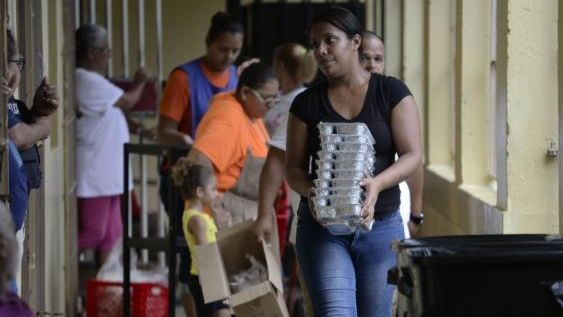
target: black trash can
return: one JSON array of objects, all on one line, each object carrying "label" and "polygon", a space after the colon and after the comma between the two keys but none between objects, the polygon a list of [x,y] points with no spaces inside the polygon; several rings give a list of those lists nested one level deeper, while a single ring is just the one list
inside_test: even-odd
[{"label": "black trash can", "polygon": [[397,285],[400,293],[407,298],[406,309],[400,317],[446,316],[450,317],[469,316],[481,317],[486,316],[515,316],[538,317],[563,316],[563,308],[553,291],[552,285],[563,280],[563,237],[555,235],[474,235],[472,236],[447,236],[405,240],[396,242],[393,246],[398,253],[398,264],[394,272],[390,272],[390,282]]}]

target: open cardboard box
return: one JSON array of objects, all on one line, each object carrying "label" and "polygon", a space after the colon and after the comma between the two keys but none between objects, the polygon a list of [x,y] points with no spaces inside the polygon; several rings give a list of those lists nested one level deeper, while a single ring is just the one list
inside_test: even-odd
[{"label": "open cardboard box", "polygon": [[[246,221],[218,232],[217,242],[198,246],[196,250],[196,255],[199,271],[199,277],[204,297],[206,303],[229,298],[231,306],[237,316],[244,317],[260,316],[265,317],[289,317],[282,294],[283,290],[281,271],[275,256],[265,241],[258,241],[251,229],[253,221]],[[228,277],[248,269],[251,265],[246,256],[247,254],[253,256],[267,267],[268,275],[268,280],[233,294],[230,289]]]}]

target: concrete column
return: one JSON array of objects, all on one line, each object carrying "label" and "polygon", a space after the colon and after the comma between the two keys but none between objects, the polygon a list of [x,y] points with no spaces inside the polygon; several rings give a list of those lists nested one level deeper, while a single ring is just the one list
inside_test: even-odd
[{"label": "concrete column", "polygon": [[490,0],[458,0],[456,8],[456,36],[455,81],[456,85],[455,102],[455,123],[456,147],[455,158],[456,183],[471,185],[485,185],[489,182],[488,168],[490,131],[488,122],[490,110],[489,82],[490,76]]},{"label": "concrete column", "polygon": [[[427,78],[427,110],[429,114],[427,128],[429,146],[428,164],[444,167],[453,166],[451,147],[454,130],[452,126],[453,90],[453,51],[452,44],[453,38],[451,22],[451,7],[453,3],[448,0],[427,1],[427,35],[427,65],[428,69]],[[450,177],[453,181],[453,172],[449,171]]]},{"label": "concrete column", "polygon": [[365,3],[365,15],[366,19],[365,28],[368,30],[374,30],[375,22],[375,0],[366,0]]},{"label": "concrete column", "polygon": [[507,159],[507,106],[508,44],[508,1],[497,1],[496,26],[497,31],[496,66],[496,122],[497,120],[496,129],[496,170],[497,192],[497,207],[501,210],[508,210]]},{"label": "concrete column", "polygon": [[[559,103],[558,111],[559,115],[559,120],[558,124],[559,128],[559,233],[563,235],[563,161],[561,158],[561,153],[563,153],[563,145],[562,147],[563,139],[563,92],[558,91]],[[563,83],[563,23],[560,21],[563,21],[563,5],[558,4],[558,50],[559,56],[558,71],[559,75],[558,80],[558,86],[561,87]]]},{"label": "concrete column", "polygon": [[402,53],[401,36],[402,32],[401,27],[402,27],[401,20],[401,1],[389,0],[391,1],[385,1],[384,24],[385,22],[383,38],[385,42],[385,71],[386,75],[400,78],[402,76],[401,71],[401,59]]},{"label": "concrete column", "polygon": [[418,106],[421,117],[421,122],[424,122],[423,112],[425,96],[424,81],[424,74],[425,70],[424,65],[425,60],[424,55],[424,5],[423,1],[413,1],[403,0],[403,21],[402,44],[403,50],[401,70],[402,78],[408,86],[414,96]]},{"label": "concrete column", "polygon": [[[45,315],[58,313],[65,314],[65,300],[73,301],[67,297],[73,291],[63,292],[61,286],[71,282],[72,270],[65,262],[65,239],[71,239],[66,233],[68,223],[64,221],[66,204],[64,199],[65,189],[63,185],[64,173],[68,170],[70,165],[65,165],[64,139],[65,135],[64,124],[64,104],[74,103],[73,99],[64,88],[68,83],[65,79],[64,67],[67,63],[73,65],[64,54],[65,49],[71,51],[65,45],[71,46],[69,42],[65,43],[65,36],[74,38],[74,28],[70,27],[65,33],[64,25],[68,20],[75,21],[72,17],[64,17],[64,5],[73,5],[75,1],[58,0],[43,3],[43,39],[50,39],[44,42],[43,51],[45,66],[45,73],[49,78],[50,82],[56,84],[60,101],[59,111],[51,115],[52,121],[52,128],[50,137],[45,141],[45,150],[43,158],[44,166],[45,191],[44,214],[44,237],[39,237],[42,241],[40,247],[45,251],[45,260],[39,267],[43,275],[37,286],[42,289]],[[72,219],[76,219],[76,215],[71,215]],[[76,240],[73,235],[72,239]]]},{"label": "concrete column", "polygon": [[509,233],[542,232],[559,232],[558,208],[558,159],[546,156],[546,149],[551,141],[557,140],[558,80],[557,26],[558,10],[556,1],[509,0],[507,13],[509,33],[507,35],[507,133],[507,174],[508,210],[504,218],[504,232]]}]

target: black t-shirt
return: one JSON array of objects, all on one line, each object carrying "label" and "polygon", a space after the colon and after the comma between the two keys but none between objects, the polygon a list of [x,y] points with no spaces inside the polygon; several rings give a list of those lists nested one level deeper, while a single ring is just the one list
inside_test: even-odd
[{"label": "black t-shirt", "polygon": [[[308,151],[312,168],[309,174],[312,180],[316,178],[318,152],[320,148],[320,138],[317,126],[318,122],[362,122],[368,126],[376,142],[374,146],[376,154],[376,161],[374,165],[374,175],[379,174],[394,162],[397,150],[394,143],[390,123],[391,110],[405,97],[412,94],[404,83],[397,78],[373,74],[370,79],[364,105],[358,116],[350,120],[343,117],[333,109],[328,97],[326,82],[310,88],[296,97],[291,107],[290,112],[307,125],[309,136]],[[397,210],[400,204],[400,190],[398,185],[381,192],[375,206],[375,213],[384,213]]]}]

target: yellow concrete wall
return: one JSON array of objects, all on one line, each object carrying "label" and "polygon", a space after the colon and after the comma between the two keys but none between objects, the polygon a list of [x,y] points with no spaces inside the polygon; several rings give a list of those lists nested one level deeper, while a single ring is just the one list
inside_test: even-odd
[{"label": "yellow concrete wall", "polygon": [[401,75],[402,38],[402,27],[401,14],[402,10],[401,1],[386,1],[384,13],[385,17],[385,24],[383,37],[385,41],[385,73],[389,76],[400,77]]},{"label": "yellow concrete wall", "polygon": [[61,106],[57,112],[52,115],[53,121],[51,136],[45,141],[44,170],[45,211],[44,238],[39,236],[38,247],[43,249],[47,256],[44,268],[38,267],[43,273],[45,281],[38,281],[38,285],[45,297],[38,301],[44,303],[44,310],[50,312],[65,312],[65,298],[62,294],[62,285],[65,285],[65,245],[64,241],[65,237],[65,205],[63,197],[64,193],[64,173],[65,167],[63,139],[63,112],[62,105],[64,101],[63,86],[63,63],[68,62],[63,59],[62,53],[64,42],[62,19],[62,0],[42,2],[43,37],[50,40],[43,43],[43,47],[45,74],[49,77],[50,82],[57,85]]},{"label": "yellow concrete wall", "polygon": [[[559,233],[563,235],[563,160],[559,159]],[[558,23],[558,57],[559,59],[558,68],[559,78],[558,76],[559,88],[563,82],[563,23]],[[559,102],[558,113],[559,125],[559,136],[558,140],[559,150],[559,156],[563,151],[563,124],[561,124],[563,121],[563,93],[558,91]],[[558,21],[563,21],[563,5],[558,5]]]},{"label": "yellow concrete wall", "polygon": [[424,102],[426,97],[425,84],[424,80],[425,76],[424,33],[424,5],[423,1],[415,1],[403,0],[402,9],[402,20],[410,22],[404,24],[401,38],[402,42],[402,49],[401,72],[400,70],[402,80],[406,83],[413,94],[419,109],[419,113],[421,117],[421,122],[424,122]]},{"label": "yellow concrete wall", "polygon": [[557,1],[510,0],[508,4],[508,22],[510,31],[508,35],[507,114],[507,141],[508,207],[504,223],[505,232],[559,232],[558,223],[558,160],[546,157],[546,147],[550,139],[557,139],[557,106],[558,98],[557,51]]},{"label": "yellow concrete wall", "polygon": [[428,30],[427,61],[428,72],[427,77],[428,84],[427,97],[427,108],[433,115],[427,118],[428,122],[427,126],[429,135],[428,141],[429,145],[428,164],[434,165],[453,166],[452,139],[455,132],[452,125],[453,117],[453,85],[452,81],[454,72],[453,65],[453,50],[454,30],[451,25],[453,2],[448,0],[425,1],[427,16],[426,21]]},{"label": "yellow concrete wall", "polygon": [[488,174],[488,155],[482,155],[487,153],[489,149],[489,121],[490,97],[489,93],[490,59],[490,18],[490,0],[475,0],[473,1],[457,1],[456,12],[457,25],[456,30],[456,54],[455,65],[456,99],[455,103],[456,125],[455,133],[456,137],[456,177],[457,183],[476,185],[484,185],[489,181]]},{"label": "yellow concrete wall", "polygon": [[[416,62],[415,49],[410,49],[407,44],[414,40],[412,34],[421,24],[415,12],[421,4],[405,1],[403,28],[404,46],[402,64],[407,81],[426,79],[423,83],[426,95],[424,106],[426,150],[429,161],[425,173],[424,208],[428,217],[422,230],[423,234],[501,233],[559,232],[559,163],[545,153],[550,141],[558,139],[558,77],[561,73],[557,66],[558,58],[557,27],[558,1],[511,0],[499,2],[498,24],[497,81],[500,85],[496,91],[497,123],[496,131],[505,134],[492,139],[490,119],[490,52],[491,12],[490,1],[461,0],[455,1],[425,0],[424,5],[424,35],[426,58],[424,64],[427,74],[419,74],[408,70]],[[500,144],[499,161],[496,180],[489,175],[489,159],[490,143],[505,140],[506,144]],[[450,157],[451,144],[448,138],[454,132],[454,141],[455,155]],[[453,121],[448,112],[455,108]],[[448,64],[453,53],[454,63]]]},{"label": "yellow concrete wall", "polygon": [[[402,42],[399,49],[386,47],[386,54],[399,56],[401,78],[406,82],[413,92],[419,106],[424,129],[426,167],[425,172],[424,207],[427,218],[421,234],[499,233],[503,231],[503,213],[496,208],[496,193],[488,173],[489,127],[489,101],[490,5],[490,1],[444,1],[436,0],[417,1],[403,0],[400,18],[393,15],[386,15],[386,19],[400,20],[402,26],[398,27],[393,23],[386,24],[386,34],[395,34]],[[386,10],[388,14],[394,10]]]},{"label": "yellow concrete wall", "polygon": [[164,72],[165,76],[176,66],[183,62],[187,61],[205,54],[205,36],[210,25],[210,21],[213,14],[218,11],[225,10],[225,1],[221,0],[200,0],[196,1],[174,0],[165,0],[163,4],[164,59]]},{"label": "yellow concrete wall", "polygon": [[[50,311],[64,311],[64,297],[57,296],[57,285],[64,285],[64,231],[60,227],[64,222],[60,221],[64,216],[64,202],[63,198],[64,192],[63,180],[64,174],[58,171],[64,170],[64,158],[62,138],[63,111],[58,111],[53,116],[53,129],[49,138],[45,143],[46,149],[44,158],[45,166],[44,177],[49,180],[49,184],[61,184],[61,186],[45,186],[45,218],[46,236],[42,247],[55,256],[46,261],[45,274],[45,310]],[[61,55],[63,41],[62,34],[62,3],[58,1],[44,2],[43,11],[43,16],[49,19],[43,19],[43,32],[51,40],[43,46],[43,51],[48,62],[45,69],[51,81],[55,83],[63,83],[62,61]],[[58,93],[63,99],[62,86],[58,84]],[[48,21],[55,21],[49,25]]]},{"label": "yellow concrete wall", "polygon": [[[452,2],[447,0],[431,1],[423,1],[424,9],[424,51],[420,54],[424,56],[425,71],[422,75],[424,79],[425,94],[424,105],[424,127],[426,160],[424,198],[424,209],[428,220],[422,229],[423,234],[429,232],[435,233],[452,234],[461,232],[458,223],[457,210],[454,206],[456,201],[455,178],[451,145],[454,131],[452,126],[453,106],[453,84],[451,80],[454,74],[453,51],[454,30],[451,26]],[[405,29],[410,28],[410,20],[404,19]],[[427,201],[433,203],[428,205]]]}]

